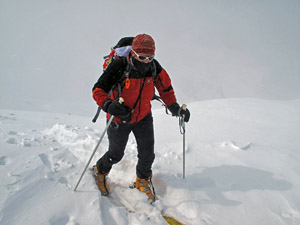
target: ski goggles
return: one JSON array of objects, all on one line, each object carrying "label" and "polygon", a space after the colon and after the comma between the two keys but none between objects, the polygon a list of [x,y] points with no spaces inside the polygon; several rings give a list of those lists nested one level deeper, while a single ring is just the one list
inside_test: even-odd
[{"label": "ski goggles", "polygon": [[137,54],[132,48],[131,50],[136,56],[139,60],[144,61],[149,60],[147,61],[152,61],[154,58],[154,56],[149,56],[151,57],[145,56],[144,56]]}]

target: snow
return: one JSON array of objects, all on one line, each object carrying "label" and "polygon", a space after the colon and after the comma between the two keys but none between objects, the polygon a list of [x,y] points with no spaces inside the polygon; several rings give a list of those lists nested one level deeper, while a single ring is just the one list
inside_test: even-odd
[{"label": "snow", "polygon": [[[182,138],[176,118],[166,115],[163,109],[154,109],[156,147],[156,158],[153,168],[153,183],[159,200],[152,207],[148,202],[145,195],[133,189],[128,188],[135,178],[135,169],[137,153],[133,136],[130,137],[123,160],[114,166],[109,176],[112,193],[112,199],[100,195],[88,171],[75,193],[73,190],[89,158],[105,125],[103,114],[96,125],[91,123],[91,118],[65,114],[58,114],[5,110],[0,110],[0,122],[1,126],[0,139],[1,154],[0,158],[1,174],[1,224],[129,224],[166,224],[160,212],[174,217],[185,224],[212,224],[217,225],[246,224],[299,224],[300,220],[300,181],[299,176],[300,142],[298,137],[300,130],[300,101],[275,101],[250,99],[229,99],[195,102],[188,106],[194,113],[190,123],[186,123],[186,178],[182,179]],[[106,151],[108,142],[106,135],[93,160],[92,165]]]},{"label": "snow", "polygon": [[[115,225],[166,224],[161,213],[171,216],[188,225],[300,225],[300,219],[300,87],[299,65],[300,53],[300,5],[299,1],[245,1],[196,1],[156,0],[150,1],[138,0],[123,1],[75,0],[29,1],[0,0],[0,225],[7,225],[79,225],[92,224]],[[88,170],[75,193],[74,188],[105,126],[105,116],[102,112],[96,125],[91,122],[97,106],[90,95],[92,87],[102,71],[103,56],[107,55],[111,47],[123,36],[133,36],[140,33],[150,33],[156,41],[156,57],[169,73],[180,104],[186,103],[191,112],[191,120],[186,125],[186,178],[182,179],[183,163],[183,140],[179,130],[178,119],[167,115],[158,102],[153,103],[156,160],[153,165],[153,182],[158,198],[154,205],[150,205],[144,194],[128,187],[135,179],[135,168],[137,160],[136,144],[132,135],[129,140],[123,160],[114,166],[109,176],[112,197],[107,198],[100,195]],[[107,150],[108,143],[105,135],[91,165]]]}]

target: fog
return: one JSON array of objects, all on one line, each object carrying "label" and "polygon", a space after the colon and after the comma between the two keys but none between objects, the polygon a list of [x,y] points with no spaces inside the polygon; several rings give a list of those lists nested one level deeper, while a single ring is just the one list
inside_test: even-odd
[{"label": "fog", "polygon": [[154,39],[157,47],[156,58],[171,76],[179,103],[222,98],[255,98],[288,100],[300,98],[300,2],[296,0],[280,1],[259,0],[255,1],[190,1],[156,0],[152,1],[136,0],[129,1],[63,0],[44,1],[36,0],[21,1],[13,0],[0,0],[0,108],[55,112],[78,114],[93,115],[97,107],[92,99],[91,90],[102,71],[103,56],[108,54],[111,48],[122,36],[134,36],[140,33],[149,33]]}]

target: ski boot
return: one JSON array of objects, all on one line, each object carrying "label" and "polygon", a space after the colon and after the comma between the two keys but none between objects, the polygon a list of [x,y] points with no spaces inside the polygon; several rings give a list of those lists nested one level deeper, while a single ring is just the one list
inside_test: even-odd
[{"label": "ski boot", "polygon": [[142,179],[138,177],[136,179],[135,186],[138,190],[144,193],[148,196],[148,200],[151,200],[151,203],[155,201],[155,193],[151,178],[151,177],[147,179]]},{"label": "ski boot", "polygon": [[97,166],[93,166],[93,168],[91,169],[93,177],[94,177],[96,183],[98,188],[100,191],[102,196],[108,196],[109,192],[109,187],[107,181],[107,177],[108,173],[102,174],[98,172]]}]

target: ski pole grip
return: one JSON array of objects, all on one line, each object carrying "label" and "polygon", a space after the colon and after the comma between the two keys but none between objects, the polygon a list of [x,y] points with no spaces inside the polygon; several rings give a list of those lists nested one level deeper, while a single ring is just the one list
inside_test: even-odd
[{"label": "ski pole grip", "polygon": [[101,111],[101,109],[102,108],[98,107],[97,111],[93,119],[92,120],[92,121],[94,124],[97,120]]},{"label": "ski pole grip", "polygon": [[[184,103],[181,108],[182,108],[182,110],[186,111],[187,107],[186,103],[185,105]],[[182,115],[183,118],[185,118],[185,115]]]},{"label": "ski pole grip", "polygon": [[185,114],[182,115],[181,112],[182,110],[186,111],[187,107],[186,103],[185,105],[184,103],[180,108],[178,112],[178,116],[184,118],[185,116]]},{"label": "ski pole grip", "polygon": [[120,96],[119,101],[120,104],[124,103],[124,99],[121,97]]}]

